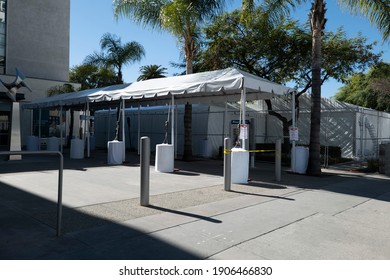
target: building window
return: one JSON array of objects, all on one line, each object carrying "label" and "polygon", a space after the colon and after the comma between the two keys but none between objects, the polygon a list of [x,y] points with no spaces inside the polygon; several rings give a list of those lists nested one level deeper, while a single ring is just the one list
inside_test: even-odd
[{"label": "building window", "polygon": [[5,57],[6,51],[5,52],[6,47],[6,11],[7,1],[5,0],[0,0],[0,74],[5,74],[5,67],[6,55]]}]

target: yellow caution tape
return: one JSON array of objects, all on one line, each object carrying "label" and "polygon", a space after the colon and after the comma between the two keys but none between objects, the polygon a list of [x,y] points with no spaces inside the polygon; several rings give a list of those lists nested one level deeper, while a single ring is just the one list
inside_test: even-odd
[{"label": "yellow caution tape", "polygon": [[233,150],[235,151],[231,150],[224,149],[224,154],[229,154],[233,152],[243,152],[258,153],[270,152],[274,152],[277,150]]}]

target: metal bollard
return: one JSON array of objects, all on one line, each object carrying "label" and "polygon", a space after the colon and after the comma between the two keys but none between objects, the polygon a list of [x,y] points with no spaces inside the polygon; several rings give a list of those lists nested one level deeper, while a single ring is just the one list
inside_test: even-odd
[{"label": "metal bollard", "polygon": [[141,143],[140,141],[141,146],[140,157],[140,204],[142,206],[148,206],[149,204],[149,196],[150,174],[150,138],[148,137],[141,137]]},{"label": "metal bollard", "polygon": [[275,148],[275,173],[276,181],[280,182],[281,180],[281,139],[277,139],[276,141]]},{"label": "metal bollard", "polygon": [[226,191],[230,191],[231,189],[231,139],[229,138],[225,138],[224,141],[224,190]]}]

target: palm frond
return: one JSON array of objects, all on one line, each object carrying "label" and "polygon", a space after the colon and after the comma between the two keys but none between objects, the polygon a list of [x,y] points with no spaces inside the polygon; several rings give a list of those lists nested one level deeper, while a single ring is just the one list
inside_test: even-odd
[{"label": "palm frond", "polygon": [[106,65],[107,58],[105,54],[104,53],[94,52],[94,53],[89,55],[84,59],[83,64],[94,65],[98,66],[102,66]]},{"label": "palm frond", "polygon": [[387,0],[339,0],[340,6],[347,8],[351,12],[356,14],[360,14],[367,17],[371,23],[377,27],[382,34],[383,40],[385,41],[389,40],[390,36],[390,2]]},{"label": "palm frond", "polygon": [[[261,3],[261,8],[264,12],[265,16],[269,19],[269,24],[276,25],[289,16],[291,12],[295,10],[297,6],[298,6],[308,1],[306,0],[264,0],[262,4]],[[254,0],[243,0],[242,13],[242,20],[245,20],[245,17],[250,18],[250,14],[254,11],[255,7],[254,6]]]},{"label": "palm frond", "polygon": [[161,9],[165,4],[169,3],[169,0],[155,0],[151,1],[147,0],[113,0],[113,4],[114,14],[116,18],[123,17],[129,18],[139,24],[143,24],[145,26],[150,26],[153,28],[161,28],[160,21],[160,13]]},{"label": "palm frond", "polygon": [[130,63],[137,62],[141,61],[141,60],[145,55],[145,51],[143,46],[139,43],[135,41],[133,41],[125,44],[121,49],[120,55],[120,59],[118,60],[122,61],[122,63],[126,65]]}]

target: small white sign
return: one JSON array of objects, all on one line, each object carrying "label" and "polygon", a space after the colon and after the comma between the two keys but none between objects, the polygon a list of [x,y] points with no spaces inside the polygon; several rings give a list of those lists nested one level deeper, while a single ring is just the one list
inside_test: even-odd
[{"label": "small white sign", "polygon": [[248,139],[248,125],[246,124],[240,124],[240,139],[244,139],[242,140]]},{"label": "small white sign", "polygon": [[298,141],[299,139],[299,132],[297,127],[290,127],[290,131],[289,129],[290,135],[289,135],[290,137],[290,141]]}]

